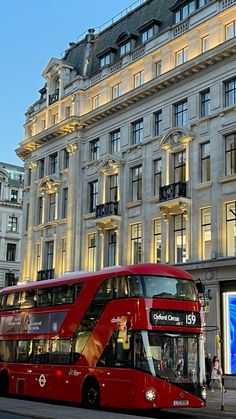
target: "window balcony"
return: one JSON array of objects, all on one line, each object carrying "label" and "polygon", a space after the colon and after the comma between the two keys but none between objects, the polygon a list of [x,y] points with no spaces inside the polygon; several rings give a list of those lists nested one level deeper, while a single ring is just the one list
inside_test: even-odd
[{"label": "window balcony", "polygon": [[49,105],[53,104],[54,103],[59,100],[59,89],[56,89],[54,93],[49,95]]},{"label": "window balcony", "polygon": [[114,202],[109,202],[102,204],[96,206],[96,218],[98,218],[105,217],[113,215],[118,215],[118,202],[116,201]]},{"label": "window balcony", "polygon": [[187,183],[185,182],[177,182],[175,183],[163,186],[160,187],[160,202],[163,202],[171,200],[178,198],[186,198],[186,189]]},{"label": "window balcony", "polygon": [[47,280],[49,279],[53,279],[54,277],[54,269],[47,269],[45,270],[41,270],[37,272],[37,281]]}]

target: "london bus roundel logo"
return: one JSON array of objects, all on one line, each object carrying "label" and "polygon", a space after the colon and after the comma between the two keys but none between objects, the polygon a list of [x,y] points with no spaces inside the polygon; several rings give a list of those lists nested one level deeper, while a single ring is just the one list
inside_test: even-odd
[{"label": "london bus roundel logo", "polygon": [[41,374],[38,380],[40,387],[44,387],[46,383],[46,379],[44,375],[42,374]]}]

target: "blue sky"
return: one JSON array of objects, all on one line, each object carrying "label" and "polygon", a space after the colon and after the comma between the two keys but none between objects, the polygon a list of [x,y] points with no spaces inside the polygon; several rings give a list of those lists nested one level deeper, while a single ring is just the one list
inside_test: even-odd
[{"label": "blue sky", "polygon": [[38,90],[45,84],[41,74],[52,56],[60,59],[67,48],[70,42],[75,42],[81,34],[91,27],[95,28],[100,26],[125,9],[136,2],[136,0],[90,0],[86,1],[80,0],[42,0],[38,1],[26,0],[1,0],[0,5],[0,30],[1,54],[0,77],[0,122],[1,126],[0,141],[0,161],[22,165],[24,164],[16,155],[15,150],[24,138],[23,125],[25,121],[25,113],[30,105],[39,98]]}]

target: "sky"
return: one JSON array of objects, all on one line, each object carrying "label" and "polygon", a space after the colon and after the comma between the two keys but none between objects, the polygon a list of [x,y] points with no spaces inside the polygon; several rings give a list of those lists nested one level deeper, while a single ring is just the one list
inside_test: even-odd
[{"label": "sky", "polygon": [[24,138],[25,111],[40,97],[38,92],[44,85],[42,74],[49,61],[53,57],[61,59],[64,52],[68,47],[70,42],[76,42],[80,36],[90,28],[98,28],[121,12],[128,8],[135,3],[139,4],[139,0],[68,0],[42,0],[38,1],[26,0],[0,0],[0,36],[1,54],[0,77],[0,124],[1,128],[0,139],[0,161],[18,165],[24,164],[17,156],[15,150]]}]

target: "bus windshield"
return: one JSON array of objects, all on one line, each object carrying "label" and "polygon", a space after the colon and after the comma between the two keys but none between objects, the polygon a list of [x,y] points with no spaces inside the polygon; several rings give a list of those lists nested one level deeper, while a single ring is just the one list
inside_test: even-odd
[{"label": "bus windshield", "polygon": [[185,299],[194,301],[198,301],[198,295],[195,283],[191,281],[180,278],[169,277],[157,276],[145,276],[140,277],[143,283],[144,292],[144,296],[151,298],[155,297],[160,298],[181,299]]},{"label": "bus windshield", "polygon": [[171,382],[176,384],[191,383],[195,384],[199,382],[198,352],[199,350],[198,340],[197,336],[189,336],[178,334],[160,334],[156,332],[142,331],[135,333],[134,345],[135,347],[135,367],[151,374],[154,376],[158,376]]}]

